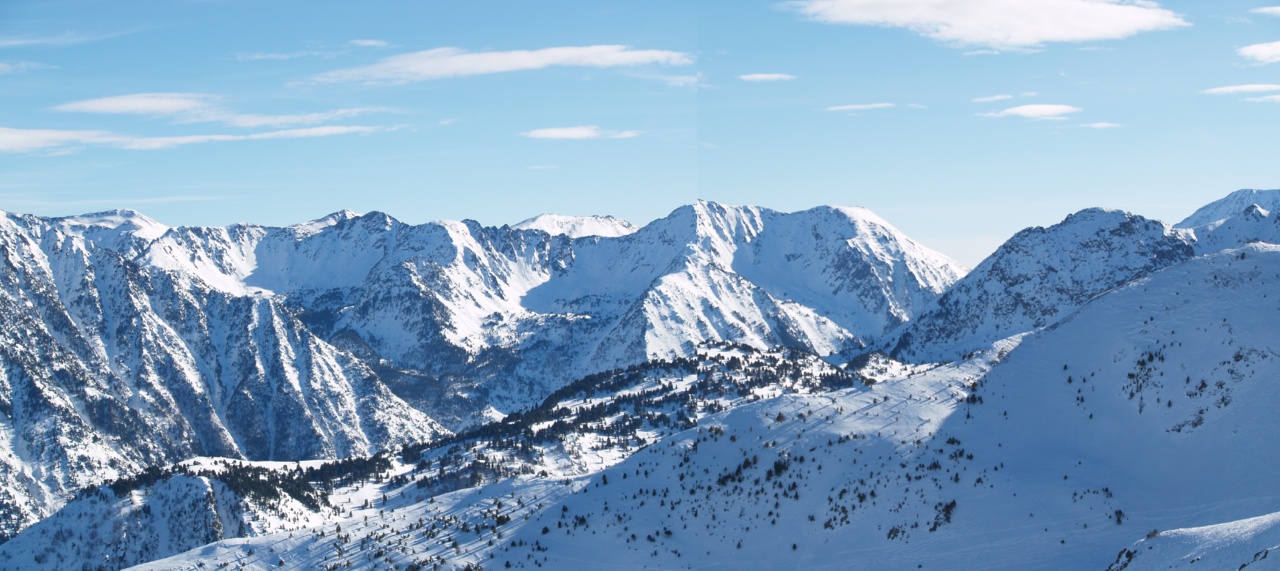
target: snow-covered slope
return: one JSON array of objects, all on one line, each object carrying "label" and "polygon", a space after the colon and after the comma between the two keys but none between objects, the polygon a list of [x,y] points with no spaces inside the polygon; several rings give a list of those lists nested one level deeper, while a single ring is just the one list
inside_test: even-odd
[{"label": "snow-covered slope", "polygon": [[987,347],[998,339],[1047,326],[1063,318],[1099,294],[1193,256],[1192,237],[1159,222],[1128,213],[1099,209],[1088,209],[1071,215],[1055,226],[1029,228],[1018,233],[920,313],[918,317],[890,335],[885,348],[900,359],[914,361],[950,360]]},{"label": "snow-covered slope", "polygon": [[1137,571],[1170,569],[1194,565],[1198,568],[1210,569],[1251,570],[1280,568],[1280,558],[1271,557],[1280,547],[1280,513],[1273,513],[1237,521],[1191,528],[1168,530],[1153,529],[1146,537],[1120,553],[1107,571]]},{"label": "snow-covered slope", "polygon": [[613,237],[623,236],[635,232],[638,228],[630,222],[607,215],[579,216],[573,216],[554,214],[543,214],[520,222],[511,226],[515,229],[526,230],[541,230],[551,235],[564,235],[572,239],[590,236]]}]

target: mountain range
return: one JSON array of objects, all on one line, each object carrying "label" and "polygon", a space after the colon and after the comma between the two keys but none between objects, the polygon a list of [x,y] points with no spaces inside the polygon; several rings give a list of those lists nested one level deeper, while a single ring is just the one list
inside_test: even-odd
[{"label": "mountain range", "polygon": [[1268,484],[1280,458],[1266,439],[1279,349],[1269,285],[1280,276],[1280,191],[1244,190],[1206,206],[1175,226],[1111,209],[1083,209],[1051,227],[1022,230],[971,271],[912,240],[865,208],[821,207],[794,213],[699,202],[641,227],[608,217],[541,216],[513,226],[485,227],[470,221],[407,225],[384,214],[342,212],[291,227],[170,228],[130,210],[54,219],[7,213],[0,221],[0,306],[1,518],[0,567],[191,568],[213,561],[241,567],[510,566],[727,567],[748,564],[844,569],[854,560],[886,568],[1089,568],[1162,568],[1188,553],[1255,565],[1277,506]]}]

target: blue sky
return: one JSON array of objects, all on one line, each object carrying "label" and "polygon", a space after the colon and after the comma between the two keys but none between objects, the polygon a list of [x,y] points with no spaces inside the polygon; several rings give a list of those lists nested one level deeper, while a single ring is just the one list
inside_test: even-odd
[{"label": "blue sky", "polygon": [[867,206],[924,243],[972,266],[1023,226],[1052,224],[1074,210],[1091,206],[1121,208],[1174,223],[1202,204],[1242,187],[1280,188],[1280,1],[979,0],[753,0],[328,2],[212,0],[12,0],[0,4],[0,209],[60,216],[117,207],[134,208],[170,225],[291,224],[340,209],[385,211],[406,222],[468,218],[499,226],[545,212],[615,215],[642,224],[698,198],[791,211],[826,204]]}]

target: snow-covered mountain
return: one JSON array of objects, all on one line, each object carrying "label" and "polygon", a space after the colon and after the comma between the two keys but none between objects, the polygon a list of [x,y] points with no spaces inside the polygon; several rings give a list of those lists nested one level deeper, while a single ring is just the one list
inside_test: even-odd
[{"label": "snow-covered mountain", "polygon": [[885,348],[900,359],[916,361],[950,360],[990,346],[993,341],[1053,324],[1101,293],[1194,256],[1193,236],[1153,220],[1120,211],[1089,209],[1073,214],[1054,226],[1029,228],[1018,233],[920,313],[918,317],[893,334]]},{"label": "snow-covered mountain", "polygon": [[394,395],[367,364],[315,336],[279,298],[220,292],[196,275],[140,264],[155,243],[176,234],[133,212],[113,212],[59,220],[7,214],[1,218],[0,326],[0,410],[4,412],[0,446],[0,511],[5,515],[1,533],[10,534],[40,518],[78,488],[198,454],[260,459],[308,459],[362,454],[447,433],[441,426]]},{"label": "snow-covered mountain", "polygon": [[1198,209],[1194,213],[1174,226],[1181,228],[1194,228],[1214,224],[1235,216],[1243,212],[1251,206],[1257,206],[1269,212],[1280,210],[1280,189],[1267,190],[1253,189],[1241,189]]},{"label": "snow-covered mountain", "polygon": [[572,239],[590,236],[617,237],[633,233],[639,228],[628,221],[605,215],[581,216],[573,216],[547,213],[513,224],[512,228],[524,230],[541,230],[554,236],[559,235],[564,235]]},{"label": "snow-covered mountain", "polygon": [[702,341],[731,341],[762,349],[784,345],[824,356],[859,348],[910,317],[960,275],[961,267],[912,241],[864,209],[821,208],[793,214],[700,202],[624,236],[571,238],[537,229],[487,228],[470,221],[406,225],[385,214],[344,212],[282,229],[249,225],[169,228],[133,211],[117,211],[54,219],[6,213],[0,220],[0,243],[6,267],[0,278],[0,406],[5,414],[1,445],[0,536],[12,534],[48,514],[80,488],[194,456],[279,460],[344,458],[438,437],[537,402],[573,378],[610,368],[691,355]]},{"label": "snow-covered mountain", "polygon": [[1196,239],[1197,253],[1208,253],[1257,241],[1272,243],[1280,242],[1280,216],[1275,215],[1280,205],[1280,190],[1241,190],[1202,208],[1177,226],[1191,231]]}]

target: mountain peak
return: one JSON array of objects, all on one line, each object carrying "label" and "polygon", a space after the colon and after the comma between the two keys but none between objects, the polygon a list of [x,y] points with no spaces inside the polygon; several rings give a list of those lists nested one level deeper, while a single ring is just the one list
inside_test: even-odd
[{"label": "mountain peak", "polygon": [[116,230],[130,233],[145,240],[153,240],[164,234],[169,227],[136,211],[129,209],[115,209],[73,216],[69,216],[56,219],[66,231],[73,233],[79,233],[86,229],[93,228],[100,228]]},{"label": "mountain peak", "polygon": [[326,228],[331,227],[345,221],[361,217],[359,213],[346,209],[344,209],[311,221],[295,224],[290,227],[305,235],[310,235],[318,232]]},{"label": "mountain peak", "polygon": [[1255,205],[1266,211],[1271,212],[1280,209],[1280,189],[1265,190],[1261,189],[1241,189],[1196,210],[1192,215],[1175,225],[1178,228],[1195,228],[1217,223],[1242,213],[1251,206]]},{"label": "mountain peak", "polygon": [[513,225],[512,228],[523,230],[541,230],[553,236],[564,235],[571,239],[588,236],[617,237],[633,233],[639,228],[628,221],[607,215],[578,216],[546,213],[522,221]]}]

